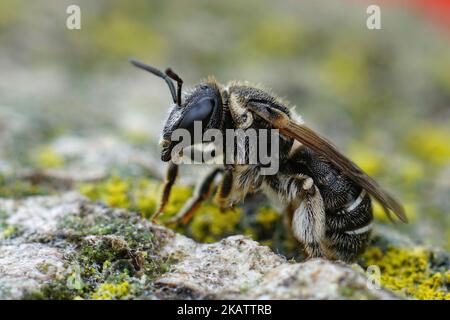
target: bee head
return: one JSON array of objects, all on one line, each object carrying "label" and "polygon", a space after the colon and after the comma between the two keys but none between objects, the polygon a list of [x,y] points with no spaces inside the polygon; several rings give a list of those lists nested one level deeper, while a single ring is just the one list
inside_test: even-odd
[{"label": "bee head", "polygon": [[[157,69],[130,58],[130,62],[137,67],[150,72],[164,79],[168,85],[172,96],[173,102],[168,118],[165,123],[161,139],[162,152],[161,157],[162,161],[169,161],[171,158],[171,151],[178,141],[171,141],[172,133],[177,129],[184,129],[188,131],[191,136],[191,141],[194,142],[194,122],[200,121],[202,125],[202,133],[209,129],[215,128],[219,130],[222,120],[222,101],[220,92],[215,83],[208,83],[197,85],[186,97],[183,103],[181,93],[183,81],[179,76],[170,69],[168,69],[163,73]],[[177,91],[172,81],[172,80],[177,81]]]}]

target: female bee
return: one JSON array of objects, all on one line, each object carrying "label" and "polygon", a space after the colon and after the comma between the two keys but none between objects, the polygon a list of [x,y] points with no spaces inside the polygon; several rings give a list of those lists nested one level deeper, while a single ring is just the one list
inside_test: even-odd
[{"label": "female bee", "polygon": [[[202,202],[209,198],[212,192],[216,191],[216,201],[221,208],[226,208],[244,199],[246,194],[261,191],[278,198],[284,205],[287,218],[293,235],[303,246],[308,257],[323,257],[334,260],[352,261],[364,250],[369,240],[373,217],[371,203],[371,196],[381,204],[389,218],[392,211],[405,224],[407,220],[403,207],[355,164],[341,153],[328,141],[299,121],[282,100],[264,90],[237,82],[232,82],[224,87],[211,78],[196,86],[182,99],[182,79],[169,68],[165,73],[131,58],[132,64],[164,79],[169,87],[174,103],[163,130],[161,142],[162,148],[162,160],[169,163],[160,206],[153,219],[163,212],[169,198],[170,191],[178,175],[178,166],[171,161],[171,154],[176,142],[171,140],[171,133],[178,128],[193,130],[194,121],[201,121],[203,130],[217,129],[223,132],[227,129],[270,128],[279,129],[279,172],[274,175],[261,175],[261,164],[227,164],[213,170],[197,187],[193,197],[187,201],[185,205],[172,221],[187,223]],[[221,176],[219,183],[215,183],[217,176]],[[178,84],[176,89],[172,80]]]}]

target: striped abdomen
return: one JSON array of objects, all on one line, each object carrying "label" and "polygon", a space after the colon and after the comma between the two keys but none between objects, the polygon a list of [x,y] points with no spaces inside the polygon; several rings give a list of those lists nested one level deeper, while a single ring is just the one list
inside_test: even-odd
[{"label": "striped abdomen", "polygon": [[308,166],[311,171],[315,183],[320,191],[324,203],[325,211],[325,239],[321,246],[326,248],[326,255],[330,258],[351,261],[365,249],[368,243],[370,236],[373,217],[370,197],[367,192],[339,172],[328,163],[317,157],[309,157]]}]

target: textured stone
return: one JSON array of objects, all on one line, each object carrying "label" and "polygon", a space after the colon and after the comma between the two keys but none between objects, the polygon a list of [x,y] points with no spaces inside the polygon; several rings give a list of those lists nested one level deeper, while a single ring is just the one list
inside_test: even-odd
[{"label": "textured stone", "polygon": [[[384,299],[396,297],[384,290],[369,290],[365,276],[361,271],[348,265],[319,259],[298,263],[292,263],[276,253],[245,236],[232,236],[211,244],[201,244],[162,226],[156,225],[124,210],[109,208],[101,204],[90,202],[76,192],[70,192],[57,196],[30,197],[23,200],[0,200],[0,210],[5,217],[6,225],[18,232],[13,236],[0,238],[0,294],[1,298],[19,298],[31,292],[38,291],[43,285],[58,281],[64,283],[64,276],[73,271],[73,261],[67,259],[75,251],[80,250],[87,244],[94,247],[112,239],[120,239],[123,249],[127,249],[126,235],[116,234],[112,237],[107,234],[97,235],[84,234],[79,245],[74,246],[70,241],[74,231],[60,223],[64,219],[77,217],[86,226],[94,225],[99,216],[112,225],[129,221],[139,230],[149,230],[153,236],[153,243],[161,244],[155,251],[162,261],[172,261],[168,270],[155,278],[154,285],[157,289],[156,298],[182,298],[199,299],[203,298],[258,299]],[[108,229],[104,221],[102,228]],[[42,270],[52,268],[51,272]]]}]

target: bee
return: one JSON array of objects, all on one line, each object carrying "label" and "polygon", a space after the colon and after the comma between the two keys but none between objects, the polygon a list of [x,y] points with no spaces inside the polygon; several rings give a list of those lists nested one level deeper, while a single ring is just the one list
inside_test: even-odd
[{"label": "bee", "polygon": [[403,222],[407,224],[407,217],[401,204],[353,162],[344,155],[329,141],[304,124],[293,112],[285,102],[266,90],[240,82],[234,81],[225,86],[210,78],[197,85],[182,97],[182,79],[170,68],[164,72],[130,58],[132,64],[165,80],[171,92],[173,103],[162,133],[161,142],[162,148],[161,159],[165,162],[169,162],[159,208],[153,216],[154,221],[163,211],[168,201],[171,189],[178,175],[178,165],[171,161],[171,153],[176,143],[171,140],[171,133],[178,128],[192,130],[194,121],[201,121],[204,130],[217,129],[223,132],[227,129],[267,128],[279,130],[279,172],[273,175],[262,175],[260,164],[224,164],[213,169],[198,185],[194,194],[170,222],[175,223],[187,223],[200,205],[214,193],[217,204],[223,209],[227,208],[244,199],[247,194],[260,191],[279,200],[284,206],[283,213],[292,234],[302,246],[304,251],[309,258],[320,257],[348,262],[352,261],[365,250],[370,238],[373,219],[372,198],[381,204],[389,218],[393,220],[392,212]]}]

